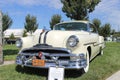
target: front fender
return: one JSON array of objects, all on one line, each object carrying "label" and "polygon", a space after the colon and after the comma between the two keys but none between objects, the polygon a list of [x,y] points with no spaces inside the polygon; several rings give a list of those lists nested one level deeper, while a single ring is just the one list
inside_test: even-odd
[{"label": "front fender", "polygon": [[21,38],[22,42],[22,46],[21,49],[32,47],[34,44],[35,46],[34,40],[34,36],[29,36]]}]

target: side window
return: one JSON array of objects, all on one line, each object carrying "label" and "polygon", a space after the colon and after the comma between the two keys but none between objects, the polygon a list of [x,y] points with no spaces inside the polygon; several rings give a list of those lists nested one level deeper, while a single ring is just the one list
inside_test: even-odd
[{"label": "side window", "polygon": [[95,33],[97,33],[97,31],[94,25],[92,24],[90,24],[90,32]]}]

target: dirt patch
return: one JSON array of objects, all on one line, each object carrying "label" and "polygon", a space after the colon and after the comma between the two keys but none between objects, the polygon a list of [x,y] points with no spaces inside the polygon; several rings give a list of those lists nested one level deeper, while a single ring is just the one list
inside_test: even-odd
[{"label": "dirt patch", "polygon": [[0,65],[1,66],[13,64],[15,64],[15,61],[4,61],[4,63]]}]

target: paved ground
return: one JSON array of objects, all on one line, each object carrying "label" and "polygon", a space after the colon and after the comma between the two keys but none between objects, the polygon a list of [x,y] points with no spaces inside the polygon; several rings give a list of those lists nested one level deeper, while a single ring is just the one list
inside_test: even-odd
[{"label": "paved ground", "polygon": [[3,61],[5,62],[1,65],[0,66],[9,65],[10,64],[14,64],[16,62],[14,61]]},{"label": "paved ground", "polygon": [[120,80],[120,71],[117,72],[113,74],[113,75],[106,79],[107,80]]}]

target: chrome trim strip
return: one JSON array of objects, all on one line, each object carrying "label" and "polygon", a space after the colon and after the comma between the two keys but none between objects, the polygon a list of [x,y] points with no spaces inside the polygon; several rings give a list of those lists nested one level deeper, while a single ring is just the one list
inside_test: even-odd
[{"label": "chrome trim strip", "polygon": [[93,46],[97,46],[101,44],[104,44],[106,42],[101,42],[103,43],[99,43]]},{"label": "chrome trim strip", "polygon": [[44,32],[41,32],[39,38],[39,44],[41,41],[41,37]]},{"label": "chrome trim strip", "polygon": [[83,45],[88,45],[93,44],[93,46],[97,46],[101,44],[104,44],[105,42],[100,43],[96,44],[94,44],[98,42],[90,42],[92,43],[87,43]]},{"label": "chrome trim strip", "polygon": [[47,35],[49,31],[47,31],[44,36],[44,44],[46,44],[46,41]]},{"label": "chrome trim strip", "polygon": [[84,44],[85,45],[93,44],[93,45],[97,42],[92,42]]}]

